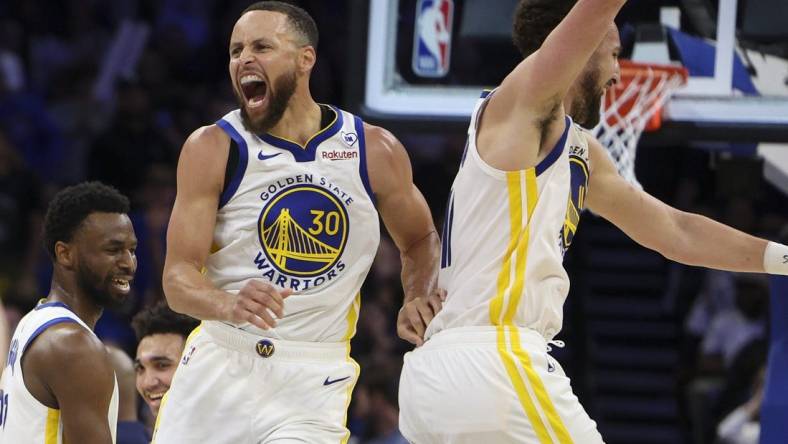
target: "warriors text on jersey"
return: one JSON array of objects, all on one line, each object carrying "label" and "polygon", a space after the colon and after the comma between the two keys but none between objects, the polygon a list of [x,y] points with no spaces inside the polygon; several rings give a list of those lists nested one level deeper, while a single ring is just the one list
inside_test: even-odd
[{"label": "warriors text on jersey", "polygon": [[213,239],[214,247],[205,264],[206,274],[217,288],[236,293],[250,280],[258,279],[295,292],[285,300],[285,314],[274,329],[263,331],[249,324],[243,324],[236,327],[264,336],[293,341],[339,342],[348,339],[355,328],[359,291],[376,253],[379,239],[379,222],[367,176],[364,130],[361,119],[341,110],[321,105],[334,120],[304,146],[268,134],[256,135],[245,129],[238,110],[229,113],[217,123],[231,138],[231,149],[238,149],[238,164],[221,197]]},{"label": "warriors text on jersey", "polygon": [[[13,335],[6,365],[4,369],[0,389],[0,442],[19,444],[63,444],[63,426],[60,416],[60,410],[49,408],[37,400],[28,390],[24,382],[21,363],[25,352],[30,344],[49,327],[64,322],[77,323],[94,334],[88,326],[64,304],[57,302],[50,302],[39,305],[21,319]],[[118,389],[116,381],[107,416],[114,443],[116,433],[118,409]]]},{"label": "warriors text on jersey", "polygon": [[571,243],[579,222],[588,184],[588,146],[583,132],[566,116],[564,133],[559,141],[535,167],[518,171],[502,171],[494,168],[481,159],[475,143],[480,112],[487,102],[486,93],[478,103],[472,116],[465,153],[451,192],[443,230],[441,267],[439,286],[447,291],[447,301],[428,327],[427,337],[447,328],[469,326],[511,325],[535,330],[549,340],[561,329],[563,304],[569,289],[569,280],[562,263],[564,254]]}]

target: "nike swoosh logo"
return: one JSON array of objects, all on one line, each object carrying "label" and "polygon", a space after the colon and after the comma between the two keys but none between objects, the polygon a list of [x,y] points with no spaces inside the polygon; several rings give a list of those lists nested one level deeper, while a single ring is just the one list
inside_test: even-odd
[{"label": "nike swoosh logo", "polygon": [[322,385],[326,386],[331,385],[338,382],[346,380],[350,378],[350,376],[346,377],[332,380],[330,380],[328,376]]},{"label": "nike swoosh logo", "polygon": [[277,153],[270,155],[264,155],[262,151],[261,150],[258,154],[258,159],[262,161],[263,160],[269,159],[277,156],[281,154],[282,153]]}]

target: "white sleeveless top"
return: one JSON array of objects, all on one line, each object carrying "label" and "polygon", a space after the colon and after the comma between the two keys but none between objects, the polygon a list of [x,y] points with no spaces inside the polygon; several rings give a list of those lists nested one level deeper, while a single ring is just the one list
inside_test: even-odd
[{"label": "white sleeveless top", "polygon": [[[63,444],[63,427],[59,409],[52,409],[42,404],[28,391],[24,381],[21,365],[23,355],[32,341],[48,328],[59,323],[70,322],[79,324],[95,336],[92,330],[74,313],[66,305],[59,302],[41,303],[22,318],[15,330],[11,342],[7,362],[4,368],[0,388],[0,443],[27,444]],[[116,378],[107,417],[114,444],[116,438],[118,407],[118,388]]]},{"label": "white sleeveless top", "polygon": [[438,285],[447,290],[447,299],[442,309],[430,324],[426,333],[428,337],[444,329],[456,327],[509,325],[536,330],[550,341],[562,327],[563,305],[569,289],[569,279],[563,267],[563,255],[571,243],[583,208],[589,178],[587,141],[581,130],[566,116],[563,136],[540,163],[530,169],[510,172],[497,170],[482,160],[477,150],[476,135],[480,115],[489,96],[486,92],[478,102],[472,115],[466,148],[459,171],[453,184],[443,229],[441,268]]},{"label": "white sleeveless top", "polygon": [[269,134],[256,135],[244,129],[238,109],[229,113],[216,123],[237,144],[239,151],[238,167],[221,197],[213,239],[214,247],[205,264],[207,277],[220,289],[237,293],[249,280],[258,279],[282,288],[292,288],[295,292],[285,300],[283,317],[274,329],[264,331],[246,322],[236,327],[262,336],[294,341],[333,342],[348,341],[354,333],[360,302],[359,292],[377,251],[380,233],[378,217],[367,175],[364,131],[361,119],[332,106],[336,117],[332,123],[310,139],[305,147]]}]

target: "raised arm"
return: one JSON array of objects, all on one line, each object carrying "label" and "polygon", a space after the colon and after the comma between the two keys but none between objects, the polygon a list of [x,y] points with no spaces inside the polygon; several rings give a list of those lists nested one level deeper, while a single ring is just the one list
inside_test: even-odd
[{"label": "raised arm", "polygon": [[611,222],[640,244],[661,254],[671,260],[689,265],[741,272],[779,272],[778,265],[775,261],[775,267],[765,271],[765,253],[768,241],[747,234],[703,216],[678,210],[660,201],[647,193],[632,186],[619,175],[604,149],[593,137],[589,136],[591,172],[586,203],[590,209]]},{"label": "raised arm", "polygon": [[184,144],[179,161],[177,175],[177,193],[167,233],[167,251],[163,275],[163,287],[168,303],[173,310],[203,320],[224,320],[237,323],[249,322],[264,330],[276,325],[269,309],[277,316],[283,316],[283,298],[290,294],[290,289],[280,293],[270,285],[257,280],[249,281],[237,295],[217,289],[202,272],[211,248],[220,195],[224,184],[224,173],[229,151],[229,137],[218,127],[213,125],[197,129]]},{"label": "raised arm", "polygon": [[[498,106],[521,113],[531,113],[535,111],[542,117],[560,103],[603,39],[613,26],[614,18],[627,0],[578,0],[566,16],[547,37],[539,49],[522,61],[504,80],[500,87],[500,93],[494,99]],[[530,21],[547,20],[536,14]],[[524,3],[534,3],[536,0],[524,0]],[[544,2],[552,2],[556,0],[537,0]],[[552,7],[553,12],[561,7]],[[522,32],[530,32],[527,28]],[[527,27],[529,22],[522,24]]]},{"label": "raised arm", "polygon": [[377,206],[384,223],[400,252],[402,263],[402,283],[404,291],[404,302],[397,323],[399,337],[420,346],[426,327],[442,306],[436,289],[440,244],[429,208],[423,196],[413,183],[411,164],[405,149],[399,141],[387,130],[365,124],[365,138],[367,142],[368,170],[372,188],[377,200]]},{"label": "raised arm", "polygon": [[80,442],[100,444],[108,444],[112,442],[111,430],[116,424],[109,424],[108,414],[115,384],[114,371],[107,352],[103,344],[83,327],[75,323],[62,323],[51,327],[34,340],[23,356],[24,377],[28,388],[33,396],[48,407],[60,410],[60,417],[63,424],[63,442]]},{"label": "raised arm", "polygon": [[[566,98],[571,90],[574,97],[589,93],[588,88],[602,88],[602,85],[578,84],[578,78],[593,78],[593,72],[600,73],[599,64],[608,56],[617,58],[617,45],[611,46],[609,55],[602,52],[591,62],[592,57],[606,38],[613,42],[618,42],[618,34],[613,19],[626,0],[555,0],[521,0],[515,13],[514,39],[525,59],[505,78],[495,93],[490,97],[479,122],[477,137],[477,148],[482,159],[493,167],[508,171],[529,168],[537,164],[561,136],[565,128],[563,116],[576,110],[565,110]],[[599,79],[603,84],[613,82],[612,79]],[[573,98],[570,104],[577,107],[577,101]]]}]

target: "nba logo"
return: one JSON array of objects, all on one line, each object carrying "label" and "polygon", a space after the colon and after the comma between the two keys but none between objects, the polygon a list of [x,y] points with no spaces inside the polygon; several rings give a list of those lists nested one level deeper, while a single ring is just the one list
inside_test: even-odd
[{"label": "nba logo", "polygon": [[454,6],[453,0],[418,0],[415,23],[415,31],[412,64],[413,72],[420,76],[436,78],[445,76],[449,70],[450,48],[452,33]]}]

